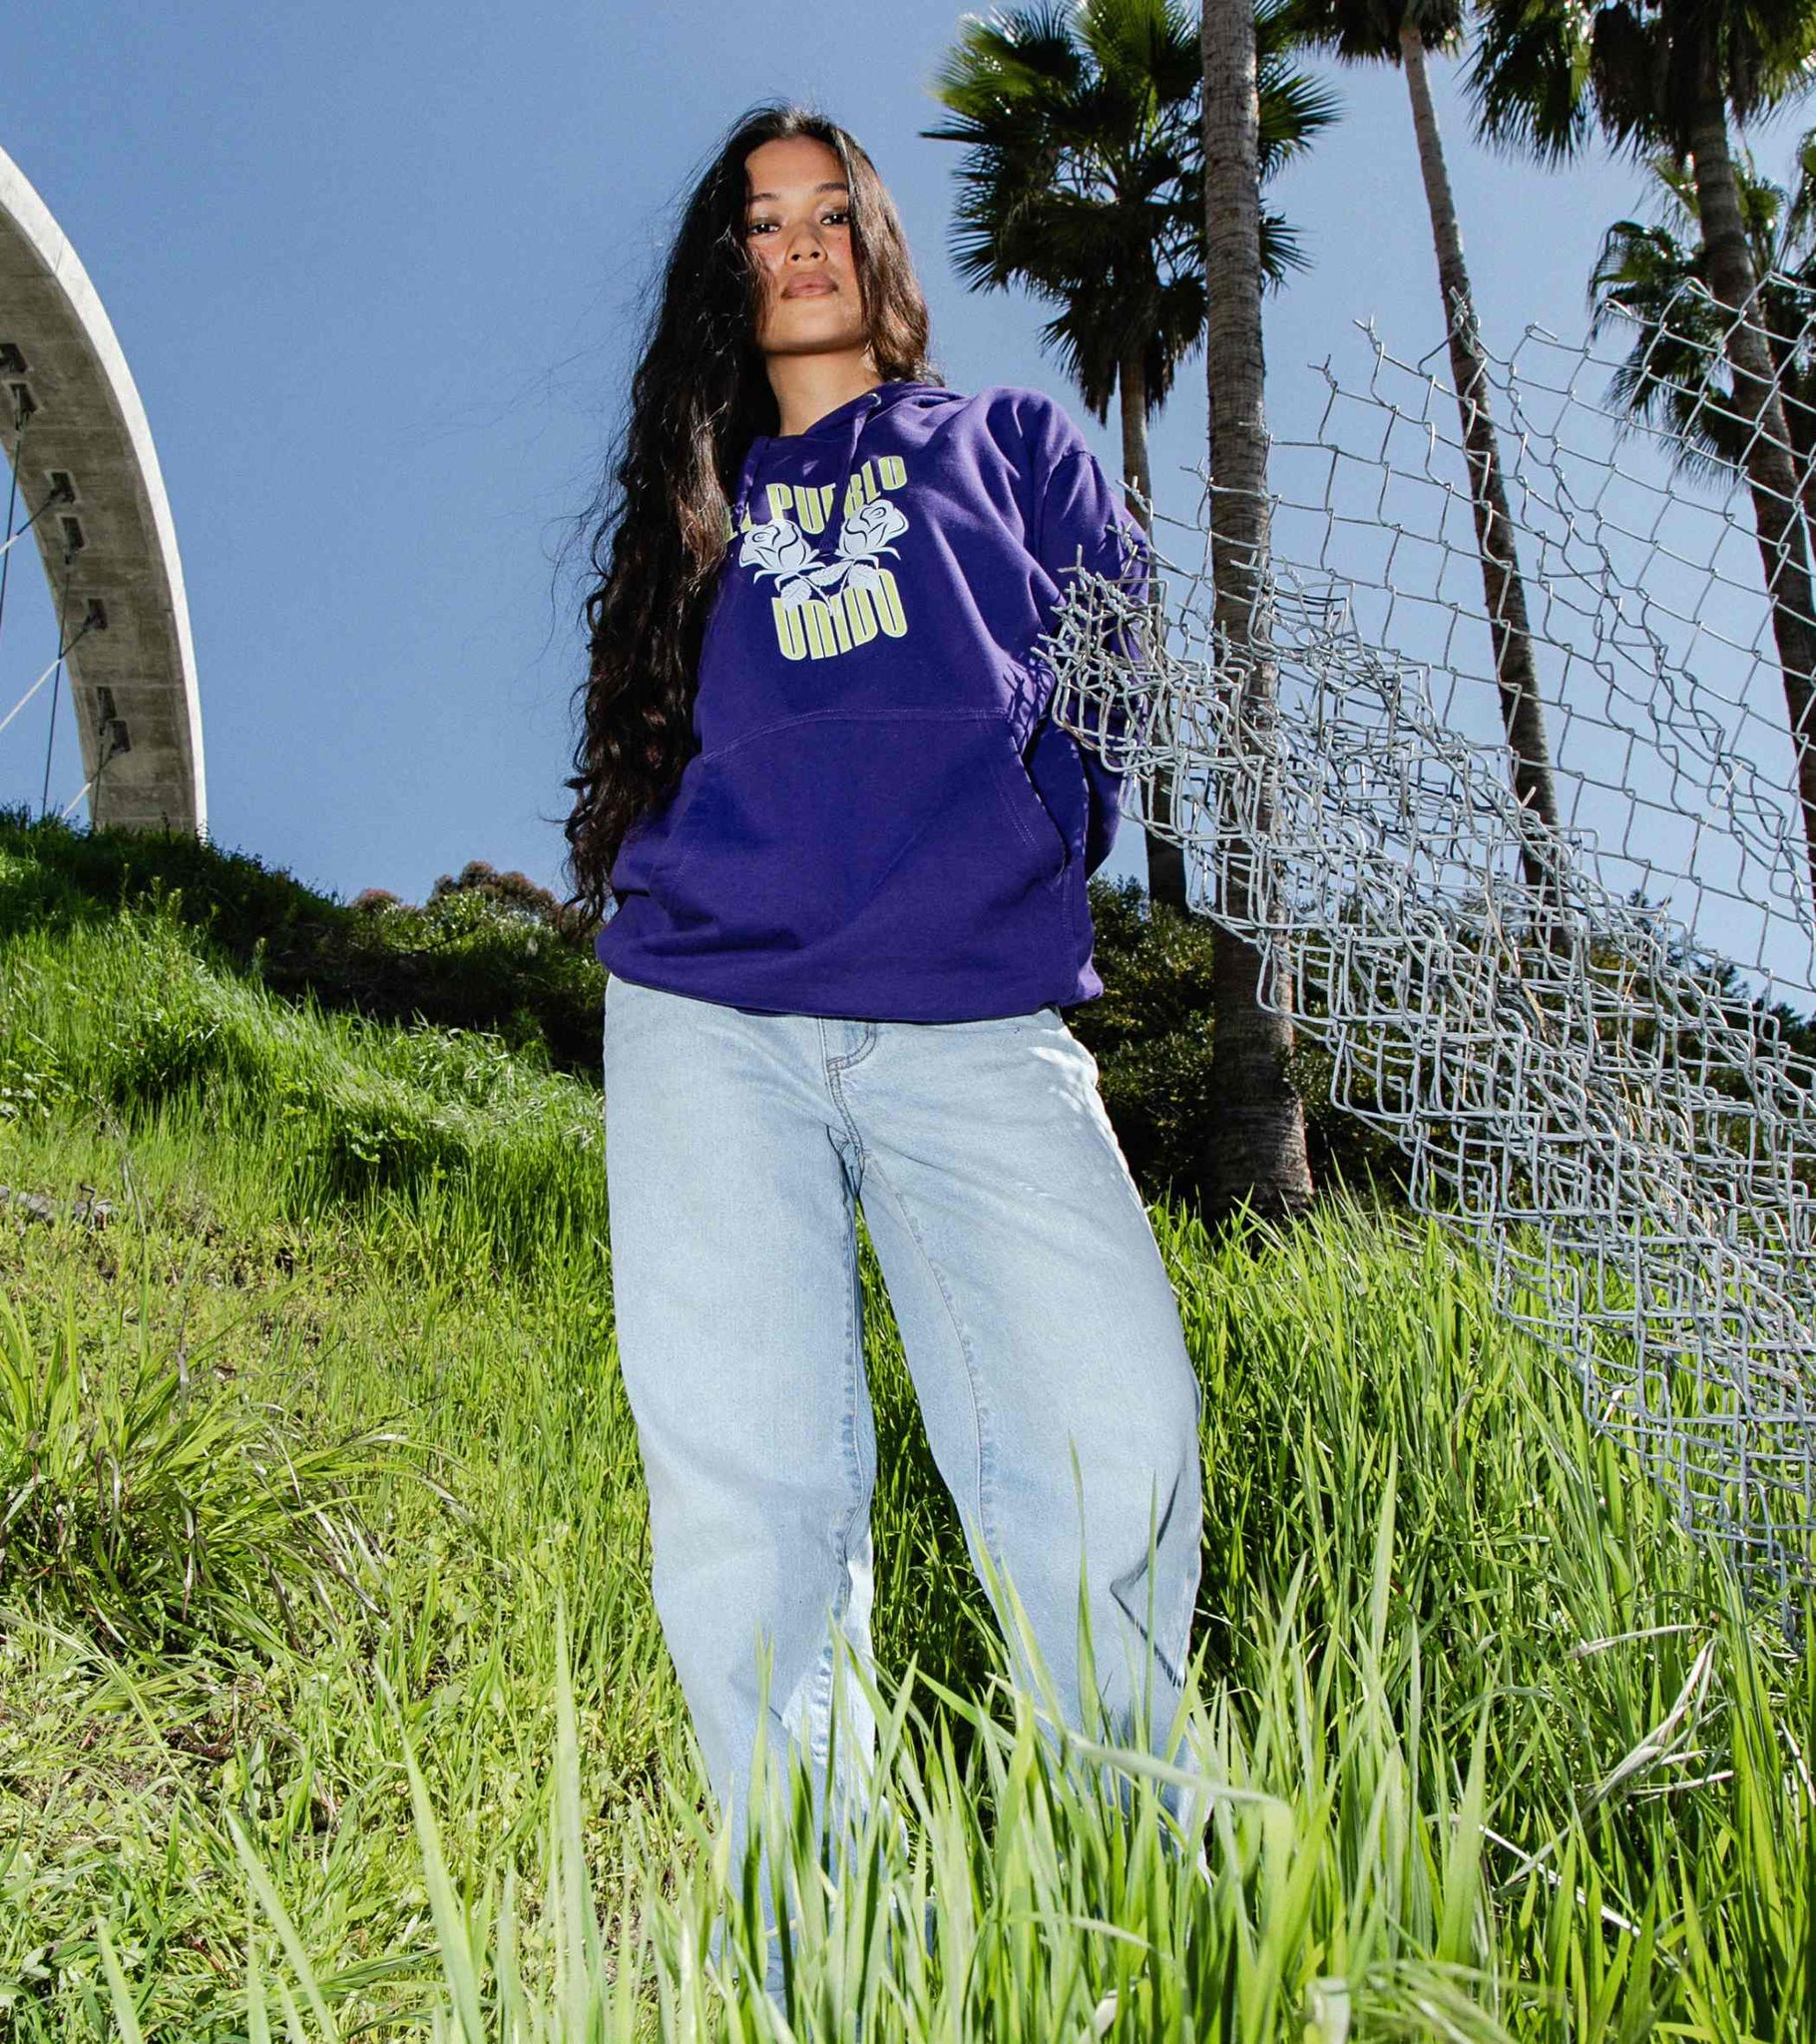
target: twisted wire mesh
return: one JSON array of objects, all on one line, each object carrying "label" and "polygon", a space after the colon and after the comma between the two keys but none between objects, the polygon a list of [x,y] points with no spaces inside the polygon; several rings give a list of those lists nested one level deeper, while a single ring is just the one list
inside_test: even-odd
[{"label": "twisted wire mesh", "polygon": [[[1580,1373],[1590,1418],[1637,1440],[1688,1521],[1779,1584],[1816,1575],[1810,1536],[1816,1472],[1816,1064],[1796,1046],[1794,1009],[1810,1007],[1816,925],[1792,732],[1745,479],[1695,449],[1720,433],[1742,455],[1755,423],[1724,369],[1724,314],[1703,294],[1679,294],[1656,325],[1569,345],[1535,329],[1472,386],[1496,417],[1560,816],[1555,830],[1514,794],[1456,392],[1430,365],[1397,361],[1370,330],[1365,372],[1346,384],[1325,364],[1326,403],[1312,438],[1274,442],[1270,474],[1272,549],[1244,652],[1216,628],[1208,542],[1215,495],[1204,472],[1196,521],[1155,520],[1155,584],[1082,575],[1043,650],[1055,673],[1054,716],[1125,772],[1125,812],[1185,848],[1194,904],[1260,949],[1263,999],[1330,1052],[1331,1100],[1400,1144],[1415,1206],[1462,1232],[1490,1257],[1503,1309],[1551,1341]],[[1688,334],[1707,351],[1668,430],[1631,430],[1606,389]],[[1772,343],[1788,406],[1812,351],[1809,325]]]}]

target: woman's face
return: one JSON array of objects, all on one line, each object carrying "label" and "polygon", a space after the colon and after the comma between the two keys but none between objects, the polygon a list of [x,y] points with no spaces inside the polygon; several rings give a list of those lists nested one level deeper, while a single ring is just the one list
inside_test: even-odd
[{"label": "woman's face", "polygon": [[867,334],[850,231],[850,194],[837,156],[823,141],[798,137],[764,143],[746,157],[745,233],[762,284],[756,341],[765,354],[851,351],[862,346]]}]

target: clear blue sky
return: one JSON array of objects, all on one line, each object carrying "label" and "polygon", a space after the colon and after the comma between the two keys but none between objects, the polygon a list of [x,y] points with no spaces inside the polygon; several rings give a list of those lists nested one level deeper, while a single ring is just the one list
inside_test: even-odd
[{"label": "clear blue sky", "polygon": [[[555,556],[594,487],[633,364],[638,293],[667,241],[669,209],[729,117],[760,96],[813,100],[863,139],[900,205],[933,311],[935,346],[950,384],[1033,383],[1067,400],[1114,473],[1117,452],[1037,345],[1041,311],[1022,297],[964,291],[945,258],[956,149],[917,138],[939,115],[927,86],[960,13],[929,1],[758,9],[397,1],[278,10],[203,3],[161,9],[98,1],[13,13],[0,75],[0,136],[73,241],[108,306],[143,394],[177,517],[201,676],[213,835],[345,897],[371,884],[419,901],[437,876],[476,856],[557,883],[579,639],[574,582],[557,583]],[[1274,189],[1314,264],[1269,303],[1270,410],[1282,435],[1308,429],[1323,388],[1307,365],[1356,346],[1352,321],[1371,315],[1399,354],[1420,355],[1439,337],[1435,274],[1404,88],[1397,71],[1343,73],[1344,122]],[[1504,348],[1528,321],[1578,333],[1587,274],[1606,223],[1633,209],[1641,181],[1631,165],[1596,162],[1562,176],[1507,162],[1470,143],[1464,107],[1440,65],[1440,104],[1486,330]],[[1200,456],[1205,414],[1200,356],[1154,431],[1155,486],[1163,509],[1189,509],[1178,468]],[[46,727],[37,704],[0,741],[0,800],[39,799]],[[8,706],[33,672],[28,622],[10,621],[0,686]],[[56,802],[82,781],[66,707],[51,782]],[[1136,870],[1139,838],[1129,829],[1112,871]]]}]

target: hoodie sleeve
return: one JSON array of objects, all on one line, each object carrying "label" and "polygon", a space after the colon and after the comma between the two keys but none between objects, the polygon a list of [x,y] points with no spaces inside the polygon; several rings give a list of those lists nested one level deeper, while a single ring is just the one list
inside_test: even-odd
[{"label": "hoodie sleeve", "polygon": [[[1043,489],[1035,539],[1035,556],[1061,590],[1061,603],[1069,596],[1081,569],[1120,583],[1130,593],[1144,601],[1151,585],[1151,545],[1090,449],[1079,442],[1053,462]],[[1090,790],[1090,815],[1086,854],[1088,877],[1110,855],[1118,831],[1123,774],[1112,770],[1089,739],[1079,748]],[[1114,740],[1128,736],[1130,723],[1123,704],[1112,705],[1107,731]],[[1112,637],[1109,649],[1129,661],[1135,657],[1126,633]],[[1106,729],[1087,718],[1087,731]]]}]

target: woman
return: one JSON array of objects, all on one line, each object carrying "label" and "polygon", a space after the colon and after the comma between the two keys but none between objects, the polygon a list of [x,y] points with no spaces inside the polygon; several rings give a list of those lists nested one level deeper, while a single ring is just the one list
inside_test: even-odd
[{"label": "woman", "polygon": [[[1099,1095],[1096,1065],[1060,1012],[1099,993],[1085,880],[1112,848],[1119,782],[1046,715],[1051,682],[1035,651],[1079,566],[1141,579],[1141,537],[1064,410],[1032,389],[948,390],[927,360],[928,318],[891,202],[865,152],[836,124],[794,108],[764,107],[735,126],[685,207],[641,366],[612,511],[600,530],[569,865],[582,903],[617,912],[602,930],[610,1240],[621,1359],[649,1482],[656,1601],[717,1799],[739,1829],[759,1724],[772,1761],[789,1739],[823,1771],[835,1676],[842,1733],[875,1734],[843,1649],[868,1666],[875,1438],[863,1364],[855,1211],[861,1198],[938,1465],[960,1508],[975,1566],[1007,1578],[1073,1725],[1098,1695],[1115,1733],[1158,1749],[1179,1699],[1199,1561],[1198,1389],[1161,1258]],[[1077,1648],[1082,1570],[1097,1671],[1088,1683]]]}]

